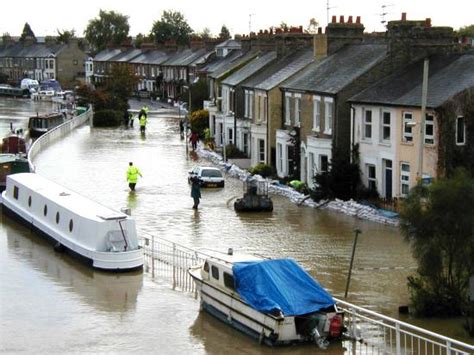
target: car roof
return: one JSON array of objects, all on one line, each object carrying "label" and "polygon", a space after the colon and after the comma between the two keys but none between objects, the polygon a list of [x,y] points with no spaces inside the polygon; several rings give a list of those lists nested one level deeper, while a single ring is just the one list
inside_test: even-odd
[{"label": "car roof", "polygon": [[221,170],[216,167],[201,166],[197,167],[204,170],[204,169],[219,170],[219,171]]}]

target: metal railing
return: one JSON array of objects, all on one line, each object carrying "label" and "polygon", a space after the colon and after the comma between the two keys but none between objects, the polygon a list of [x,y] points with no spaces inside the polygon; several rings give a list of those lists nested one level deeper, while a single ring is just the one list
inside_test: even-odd
[{"label": "metal railing", "polygon": [[[436,354],[443,355],[474,354],[474,346],[443,336],[355,305],[339,299],[335,298],[339,308],[345,311],[345,325],[348,329],[349,339],[344,341],[343,345],[347,353],[382,354],[392,354],[403,355],[407,354],[420,355]],[[172,284],[173,289],[179,289],[183,291],[195,293],[196,289],[191,277],[187,272],[190,267],[203,262],[209,255],[202,251],[195,250],[161,238],[150,235],[145,235],[143,242],[145,257],[145,271],[151,273],[155,277],[166,280]]]},{"label": "metal railing", "polygon": [[54,142],[58,139],[65,136],[71,132],[75,128],[79,126],[92,119],[93,111],[91,105],[88,110],[82,114],[74,117],[67,121],[48,131],[35,140],[31,146],[28,151],[28,159],[30,170],[31,172],[35,172],[35,166],[33,160],[40,151]]}]

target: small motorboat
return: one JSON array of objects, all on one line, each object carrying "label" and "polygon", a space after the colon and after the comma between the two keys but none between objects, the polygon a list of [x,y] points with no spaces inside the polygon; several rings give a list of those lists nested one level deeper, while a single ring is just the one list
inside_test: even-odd
[{"label": "small motorboat", "polygon": [[248,177],[244,182],[244,197],[237,199],[234,203],[234,209],[239,212],[251,212],[266,211],[268,212],[273,211],[273,203],[271,199],[268,195],[268,181],[260,181],[253,177]]},{"label": "small motorboat", "polygon": [[326,347],[330,340],[340,338],[344,331],[344,314],[337,306],[332,296],[292,259],[266,259],[246,254],[234,254],[230,248],[228,253],[209,252],[208,257],[203,263],[190,268],[189,273],[195,282],[200,298],[201,308],[222,321],[270,346],[306,342],[313,342],[322,348]]}]

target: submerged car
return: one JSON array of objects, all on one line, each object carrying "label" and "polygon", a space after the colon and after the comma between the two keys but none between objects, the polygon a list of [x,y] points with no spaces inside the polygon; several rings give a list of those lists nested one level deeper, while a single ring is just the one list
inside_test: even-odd
[{"label": "submerged car", "polygon": [[195,177],[199,178],[201,182],[201,186],[206,187],[224,187],[224,178],[222,172],[218,168],[214,167],[207,167],[197,166],[192,169],[189,173],[188,182],[191,182],[191,177]]}]

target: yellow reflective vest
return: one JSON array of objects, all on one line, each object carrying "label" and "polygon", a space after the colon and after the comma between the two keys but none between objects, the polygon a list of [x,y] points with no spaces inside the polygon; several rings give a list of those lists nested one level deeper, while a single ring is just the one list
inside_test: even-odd
[{"label": "yellow reflective vest", "polygon": [[142,176],[141,173],[137,167],[133,166],[129,166],[128,170],[127,171],[127,181],[130,183],[136,183],[138,179],[138,175]]},{"label": "yellow reflective vest", "polygon": [[146,126],[147,120],[147,119],[146,115],[141,115],[139,119],[139,122],[140,126]]}]

